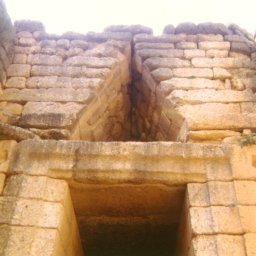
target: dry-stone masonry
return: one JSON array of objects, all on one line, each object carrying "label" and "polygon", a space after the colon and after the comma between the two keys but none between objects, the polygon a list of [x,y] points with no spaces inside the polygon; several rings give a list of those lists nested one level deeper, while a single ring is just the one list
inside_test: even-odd
[{"label": "dry-stone masonry", "polygon": [[238,143],[242,136],[256,133],[256,44],[252,36],[238,26],[214,23],[167,25],[161,36],[154,36],[151,29],[140,25],[107,27],[104,32],[83,34],[68,32],[62,35],[47,34],[41,22],[22,20],[11,23],[2,0],[0,0],[0,256],[83,256],[143,255],[208,256],[255,256],[256,248],[256,145],[241,147]]}]

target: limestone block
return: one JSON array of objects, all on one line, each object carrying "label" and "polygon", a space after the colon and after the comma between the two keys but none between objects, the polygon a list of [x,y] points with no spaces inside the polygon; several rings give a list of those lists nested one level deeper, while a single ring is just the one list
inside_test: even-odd
[{"label": "limestone block", "polygon": [[29,130],[34,134],[38,136],[42,139],[46,139],[63,140],[69,140],[71,137],[71,132],[69,130],[65,129],[54,129],[56,128],[50,129],[42,129],[30,128]]},{"label": "limestone block", "polygon": [[253,78],[241,78],[240,80],[246,88],[250,88],[254,90],[255,90],[256,86],[256,77],[251,77]]},{"label": "limestone block", "polygon": [[1,140],[0,143],[0,173],[3,172],[3,173],[7,172],[9,166],[9,162],[11,158],[13,152],[17,143],[15,142],[17,141],[9,140]]},{"label": "limestone block", "polygon": [[191,244],[192,250],[191,255],[189,253],[189,256],[215,256],[218,255],[216,239],[215,236],[204,235],[200,235],[193,238]]},{"label": "limestone block", "polygon": [[205,41],[215,41],[213,42],[220,41],[224,41],[224,37],[220,34],[212,34],[206,33],[208,34],[198,34],[197,37],[198,42]]},{"label": "limestone block", "polygon": [[40,46],[43,48],[44,47],[48,47],[55,48],[56,46],[56,40],[49,40],[45,39],[47,40],[43,40],[40,42]]},{"label": "limestone block", "polygon": [[189,22],[186,22],[182,23],[178,24],[178,25],[175,29],[175,34],[181,34],[179,33],[190,34],[196,34],[198,33],[197,28],[197,26],[193,23]]},{"label": "limestone block", "polygon": [[101,88],[104,81],[103,79],[97,78],[86,78],[82,77],[78,78],[65,77],[49,76],[42,77],[38,76],[40,77],[31,77],[26,80],[26,87],[29,88],[60,88],[73,88],[75,89],[82,88],[86,89],[87,88],[97,91]]},{"label": "limestone block", "polygon": [[19,117],[21,114],[23,107],[22,105],[15,103],[0,102],[0,121],[4,122],[5,123],[13,124],[16,123],[19,118]]},{"label": "limestone block", "polygon": [[199,49],[207,50],[214,49],[225,50],[229,50],[230,48],[230,42],[220,42],[216,41],[218,42],[210,41],[202,41],[204,42],[199,42],[198,45]]},{"label": "limestone block", "polygon": [[61,242],[58,231],[55,229],[46,229],[30,227],[20,227],[8,226],[4,225],[6,226],[1,226],[0,231],[0,254],[8,256],[32,255],[43,256],[52,256],[65,255],[64,249]]},{"label": "limestone block", "polygon": [[208,186],[204,183],[200,184],[196,183],[191,183],[187,185],[187,191],[189,206],[196,207],[200,207],[209,206],[210,204],[209,195],[207,187]]},{"label": "limestone block", "polygon": [[62,58],[58,56],[51,55],[51,56],[43,54],[33,54],[28,55],[27,63],[31,64],[32,65],[50,65],[48,66],[61,65],[62,63]]},{"label": "limestone block", "polygon": [[1,195],[4,187],[5,181],[5,175],[2,173],[0,173],[0,193]]},{"label": "limestone block", "polygon": [[248,233],[253,232],[251,233],[256,233],[256,218],[255,220],[256,212],[256,206],[248,206],[240,205],[238,206],[239,210],[239,213],[241,221],[241,222],[243,229],[244,232]]},{"label": "limestone block", "polygon": [[90,78],[105,78],[110,73],[110,69],[106,68],[89,68],[85,67],[67,66],[47,66],[33,65],[31,71],[31,75],[34,76],[57,76],[78,77],[82,77],[82,76]]},{"label": "limestone block", "polygon": [[243,232],[243,228],[241,224],[238,208],[236,207],[213,206],[212,206],[211,208],[211,212],[213,221],[212,227],[215,233],[236,234],[242,234]]},{"label": "limestone block", "polygon": [[220,234],[216,236],[216,237],[218,253],[215,255],[236,256],[244,256],[248,255],[245,251],[244,239],[243,236],[231,235],[226,235]]},{"label": "limestone block", "polygon": [[223,68],[213,68],[213,75],[215,79],[227,79],[232,77],[232,76],[228,70]]},{"label": "limestone block", "polygon": [[241,181],[236,180],[238,181],[234,181],[234,185],[236,193],[237,200],[239,204],[244,205],[255,205],[256,203],[256,183],[255,181],[251,181],[239,180]]},{"label": "limestone block", "polygon": [[171,24],[169,24],[165,26],[163,30],[163,34],[174,34],[175,30],[175,27]]},{"label": "limestone block", "polygon": [[242,135],[238,132],[233,131],[229,130],[204,130],[202,131],[189,131],[188,136],[188,140],[193,141],[220,141],[227,137],[238,136]]},{"label": "limestone block", "polygon": [[143,60],[147,59],[148,58],[155,57],[172,58],[181,58],[185,55],[184,54],[183,50],[177,49],[140,49],[142,50],[137,50],[136,53],[140,56],[141,56]]},{"label": "limestone block", "polygon": [[31,32],[27,31],[21,31],[15,34],[18,36],[16,37],[21,38],[32,38],[33,36],[33,34]]},{"label": "limestone block", "polygon": [[175,48],[173,43],[156,43],[146,42],[143,42],[135,44],[135,49],[139,50],[140,49],[173,49]]},{"label": "limestone block", "polygon": [[29,77],[30,75],[31,66],[27,64],[12,64],[8,67],[7,72],[7,76],[25,77]]},{"label": "limestone block", "polygon": [[175,43],[183,41],[186,41],[186,37],[188,37],[184,34],[174,35],[168,35],[156,36],[145,34],[138,34],[133,37],[135,43],[143,42],[160,43]]},{"label": "limestone block", "polygon": [[16,64],[26,64],[27,62],[27,55],[25,54],[15,54],[14,56],[13,63]]},{"label": "limestone block", "polygon": [[75,122],[78,117],[79,112],[83,109],[84,105],[77,104],[72,102],[63,104],[62,103],[48,102],[28,102],[24,107],[19,123],[21,126],[30,127],[44,128],[55,127],[64,127],[62,128],[70,127]]},{"label": "limestone block", "polygon": [[233,103],[248,102],[248,103],[255,100],[255,96],[251,90],[238,91],[230,90],[221,90],[205,89],[202,89],[198,90],[189,91],[181,90],[175,90],[170,93],[167,98],[173,105],[196,104],[204,103],[208,102],[208,103],[212,102],[219,103]]},{"label": "limestone block", "polygon": [[232,42],[231,45],[231,51],[240,53],[250,56],[251,54],[251,48],[248,46],[249,45],[243,42]]},{"label": "limestone block", "polygon": [[8,180],[5,187],[4,191],[4,195],[6,196],[19,197],[31,199],[38,199],[46,201],[59,202],[63,204],[68,191],[68,185],[66,181],[53,179],[41,176],[35,177],[36,176],[20,175],[12,175]]},{"label": "limestone block", "polygon": [[51,88],[47,89],[25,89],[21,90],[15,89],[6,89],[2,95],[0,95],[0,100],[3,101],[26,102],[29,101],[34,101],[47,102],[51,101],[56,102],[76,102],[89,103],[94,95],[91,93],[86,89],[77,90],[66,88]]},{"label": "limestone block", "polygon": [[25,46],[30,46],[28,47],[32,46],[36,44],[36,40],[33,38],[20,38],[18,42],[19,44],[19,45],[27,47]]},{"label": "limestone block", "polygon": [[173,75],[172,69],[168,68],[158,68],[154,70],[150,73],[157,82],[161,82],[161,81],[170,79]]},{"label": "limestone block", "polygon": [[212,69],[206,68],[175,68],[171,71],[173,71],[173,76],[176,77],[192,77],[190,78],[196,77],[209,78],[213,78],[213,73]]},{"label": "limestone block", "polygon": [[95,57],[77,56],[76,56],[68,58],[65,62],[65,65],[76,66],[85,66],[93,68],[111,68],[117,64],[117,60],[111,57],[103,57],[99,58]]},{"label": "limestone block", "polygon": [[165,68],[169,68],[188,67],[190,66],[190,61],[186,60],[184,60],[177,58],[167,58],[153,57],[148,59],[144,62],[144,66],[145,65],[151,70],[163,67]]},{"label": "limestone block", "polygon": [[210,207],[192,207],[189,209],[189,213],[191,224],[191,228],[194,235],[205,234],[212,234],[214,226],[213,225],[213,221]]},{"label": "limestone block", "polygon": [[81,40],[71,40],[70,43],[70,48],[79,48],[85,50],[87,50],[89,46],[89,43],[85,41]]},{"label": "limestone block", "polygon": [[236,205],[237,203],[234,187],[233,182],[209,181],[211,182],[208,182],[208,186],[210,202],[210,205],[218,205],[229,206]]},{"label": "limestone block", "polygon": [[57,47],[65,49],[69,49],[70,43],[70,41],[66,39],[59,39],[56,44]]},{"label": "limestone block", "polygon": [[26,78],[24,77],[12,77],[8,79],[6,84],[5,87],[8,88],[15,88],[20,89],[25,88]]},{"label": "limestone block", "polygon": [[197,48],[197,44],[194,42],[180,42],[176,44],[176,48],[179,49],[195,49]]},{"label": "limestone block", "polygon": [[244,235],[247,256],[255,256],[256,254],[256,234],[254,233],[248,233]]},{"label": "limestone block", "polygon": [[213,80],[202,78],[190,78],[192,79],[186,78],[172,78],[168,80],[166,80],[161,82],[159,88],[161,91],[165,92],[165,95],[168,95],[171,91],[176,90],[184,90],[203,89],[224,89],[224,83],[223,83],[219,80]]},{"label": "limestone block", "polygon": [[223,24],[219,23],[214,23],[209,22],[205,23],[201,23],[197,25],[199,35],[200,34],[214,34],[218,35],[218,34],[222,35],[226,35],[230,34],[230,32],[228,28]]},{"label": "limestone block", "polygon": [[229,56],[229,52],[230,51],[226,50],[210,49],[208,50],[206,50],[206,55],[205,55],[206,57],[215,58],[215,57],[218,58],[224,58]]},{"label": "limestone block", "polygon": [[214,59],[208,58],[203,58],[197,57],[199,58],[193,58],[192,61],[192,65],[196,67],[208,67],[212,68],[216,67],[227,68],[240,68],[245,67],[247,66],[245,61],[243,60],[230,57],[226,58],[212,58]]},{"label": "limestone block", "polygon": [[191,59],[195,57],[205,57],[205,53],[206,54],[204,50],[198,49],[185,49],[184,52],[184,58],[187,59]]}]

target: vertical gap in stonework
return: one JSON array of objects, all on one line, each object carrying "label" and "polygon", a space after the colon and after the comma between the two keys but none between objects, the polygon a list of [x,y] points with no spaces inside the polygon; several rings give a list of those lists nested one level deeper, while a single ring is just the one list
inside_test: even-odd
[{"label": "vertical gap in stonework", "polygon": [[131,45],[131,65],[130,69],[131,75],[131,81],[129,85],[129,94],[131,106],[130,113],[130,118],[131,126],[130,136],[131,140],[136,141],[140,140],[140,136],[138,132],[137,123],[136,111],[137,109],[137,96],[136,81],[140,80],[141,79],[141,75],[139,74],[135,68],[134,61],[134,55],[135,51],[134,46],[134,42],[132,38]]}]

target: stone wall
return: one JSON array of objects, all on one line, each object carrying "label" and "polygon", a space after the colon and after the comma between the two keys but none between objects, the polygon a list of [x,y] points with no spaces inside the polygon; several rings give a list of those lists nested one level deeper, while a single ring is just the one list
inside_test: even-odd
[{"label": "stone wall", "polygon": [[[13,52],[14,36],[15,36],[13,27],[10,18],[7,13],[5,6],[2,0],[0,0],[0,52],[0,94],[2,90],[2,89],[6,82],[7,75],[6,74],[8,67],[12,61],[14,50]],[[1,104],[0,106],[0,110],[2,108]]]},{"label": "stone wall", "polygon": [[135,64],[134,69],[138,78],[135,84],[137,92],[136,112],[138,136],[150,140],[192,141],[221,141],[227,137],[238,136],[247,128],[255,132],[256,124],[255,99],[256,83],[256,44],[252,37],[235,25],[227,27],[222,24],[204,23],[197,26],[192,23],[184,23],[175,28],[169,24],[164,30],[164,35],[160,36],[142,35],[135,35],[134,42],[135,54],[134,58]]}]

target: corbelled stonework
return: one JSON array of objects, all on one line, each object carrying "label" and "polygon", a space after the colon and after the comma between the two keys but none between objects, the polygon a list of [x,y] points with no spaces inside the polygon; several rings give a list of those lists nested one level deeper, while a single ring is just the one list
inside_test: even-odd
[{"label": "corbelled stonework", "polygon": [[140,25],[107,27],[103,33],[90,32],[86,35],[70,32],[60,35],[50,35],[46,33],[42,24],[34,21],[18,21],[12,25],[2,1],[0,0],[0,255],[7,256],[33,255],[40,256],[121,255],[232,256],[254,256],[256,248],[256,145],[241,147],[239,143],[242,135],[254,133],[256,128],[256,43],[251,35],[236,25],[227,26],[217,23],[166,25],[162,36],[154,36],[151,29]]}]

